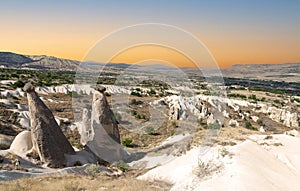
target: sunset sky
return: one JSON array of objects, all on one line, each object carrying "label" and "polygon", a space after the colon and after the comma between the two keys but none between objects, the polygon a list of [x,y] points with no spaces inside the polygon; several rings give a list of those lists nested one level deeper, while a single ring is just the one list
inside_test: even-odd
[{"label": "sunset sky", "polygon": [[[0,2],[0,24],[1,28],[0,45],[0,50],[32,55],[47,55],[78,60],[82,60],[95,43],[108,34],[120,28],[140,23],[163,23],[173,25],[188,31],[202,41],[215,58],[220,67],[228,67],[234,64],[300,62],[300,0],[244,0],[193,0],[188,1],[170,0],[129,0],[125,1],[103,0],[53,0],[49,1],[33,0],[12,0]],[[155,47],[145,46],[140,49],[132,48],[111,60],[115,62],[133,63],[143,59],[160,59],[178,63],[180,67],[190,66],[190,61],[183,56],[171,50],[155,49]]]}]

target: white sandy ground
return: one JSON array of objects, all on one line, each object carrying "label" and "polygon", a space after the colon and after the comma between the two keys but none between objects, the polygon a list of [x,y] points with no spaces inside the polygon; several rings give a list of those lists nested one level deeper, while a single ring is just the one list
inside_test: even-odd
[{"label": "white sandy ground", "polygon": [[[272,135],[272,139],[265,139],[267,135],[252,135],[245,141],[233,146],[217,146],[209,148],[200,147],[194,148],[189,151],[184,155],[177,157],[169,155],[163,154],[151,157],[147,155],[138,161],[150,161],[149,167],[153,167],[160,164],[160,166],[154,168],[138,178],[146,180],[161,180],[173,183],[172,191],[207,190],[272,190],[291,190],[300,191],[300,138],[287,135],[281,134],[279,135]],[[84,166],[80,167],[70,167],[59,170],[46,168],[35,167],[22,160],[21,164],[30,169],[29,172],[13,171],[0,171],[0,180],[11,180],[26,176],[35,176],[55,174],[80,173],[84,173]],[[76,156],[67,156],[69,162],[80,160],[84,163],[94,162],[92,157],[85,152],[78,151]],[[16,146],[12,146],[10,152],[14,152],[20,155],[30,148],[18,149],[22,145],[24,148],[25,143],[17,141],[15,144],[20,144],[15,151]],[[189,136],[180,136],[169,138],[163,145],[171,143],[175,140],[184,140],[183,138]],[[24,133],[19,136],[27,135]],[[3,153],[8,151],[0,151]]]},{"label": "white sandy ground", "polygon": [[189,151],[184,155],[174,159],[169,162],[151,170],[137,178],[148,180],[163,180],[175,184],[171,190],[175,191],[190,190],[252,190],[279,190],[300,191],[300,138],[294,137],[287,135],[272,135],[273,138],[265,140],[266,135],[253,135],[247,140],[234,146],[221,147],[221,146],[210,148],[205,154],[201,154],[201,148],[195,148]]},{"label": "white sandy ground", "polygon": [[[176,150],[180,149],[180,147],[175,148],[173,147],[175,143],[178,143],[182,145],[186,143],[183,142],[189,138],[190,138],[190,133],[185,133],[187,134],[182,134],[174,135],[168,138],[159,145],[153,149],[147,152],[144,157],[138,160],[135,160],[127,164],[131,167],[134,168],[146,168],[148,169],[156,167],[160,165],[164,165],[173,160],[177,157],[173,154],[176,153]],[[162,152],[158,152],[158,150],[165,150]],[[171,151],[175,151],[175,152],[172,153]]]}]

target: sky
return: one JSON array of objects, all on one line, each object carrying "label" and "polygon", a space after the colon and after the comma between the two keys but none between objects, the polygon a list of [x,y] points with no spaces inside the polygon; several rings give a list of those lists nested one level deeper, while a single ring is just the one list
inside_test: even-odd
[{"label": "sky", "polygon": [[[242,0],[186,0],[129,0],[125,1],[101,0],[30,0],[24,1],[20,0],[0,1],[0,24],[1,28],[0,43],[0,50],[30,55],[48,55],[82,61],[97,42],[114,31],[124,27],[141,23],[162,23],[178,27],[192,34],[205,45],[221,68],[229,67],[234,64],[272,64],[291,62],[300,62],[300,0]],[[110,61],[114,62],[133,63],[146,59],[160,59],[169,62],[174,62],[181,67],[191,67],[190,61],[184,56],[171,50],[163,50],[159,47],[146,46],[139,48],[130,48],[116,56]]]}]

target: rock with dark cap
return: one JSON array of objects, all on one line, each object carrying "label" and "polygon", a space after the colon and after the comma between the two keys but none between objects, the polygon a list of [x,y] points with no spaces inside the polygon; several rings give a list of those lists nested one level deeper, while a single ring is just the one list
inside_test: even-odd
[{"label": "rock with dark cap", "polygon": [[[94,153],[98,158],[107,162],[113,162],[123,160],[129,155],[125,152],[120,144],[120,137],[117,122],[111,109],[110,108],[105,95],[105,87],[101,86],[97,86],[93,88],[95,89],[93,97],[91,117],[91,124],[92,132],[89,137],[86,145],[90,151]],[[90,123],[85,123],[88,125]]]},{"label": "rock with dark cap", "polygon": [[44,162],[50,167],[56,167],[54,168],[63,167],[66,165],[65,154],[75,154],[74,150],[69,142],[58,125],[52,113],[46,105],[41,100],[35,91],[34,87],[31,83],[27,83],[23,89],[27,92],[27,96],[31,122],[31,135],[32,139],[33,147],[37,152],[42,162]]},{"label": "rock with dark cap", "polygon": [[95,89],[96,90],[100,92],[100,93],[104,93],[106,91],[106,87],[99,85],[97,85]]},{"label": "rock with dark cap", "polygon": [[106,97],[104,93],[106,89],[105,87],[101,86],[97,86],[95,89],[93,100],[92,113],[92,123],[101,124],[101,125],[109,136],[115,141],[120,144],[120,137],[117,122],[111,109],[107,101]]},{"label": "rock with dark cap", "polygon": [[27,82],[23,88],[24,91],[28,93],[30,92],[34,92],[35,90],[33,85],[29,82],[28,84]]}]

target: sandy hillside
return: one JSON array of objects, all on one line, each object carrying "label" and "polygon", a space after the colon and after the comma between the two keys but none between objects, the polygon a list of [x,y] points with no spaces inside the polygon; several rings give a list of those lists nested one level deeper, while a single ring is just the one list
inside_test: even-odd
[{"label": "sandy hillside", "polygon": [[174,184],[171,190],[175,191],[188,190],[279,190],[300,190],[300,186],[299,182],[300,178],[300,138],[294,137],[287,135],[274,135],[270,136],[262,135],[252,135],[245,141],[234,146],[227,146],[225,147],[219,146],[207,149],[199,148],[194,148],[182,156],[175,159],[168,163],[154,169],[139,177],[139,179],[148,180],[163,180]]}]

